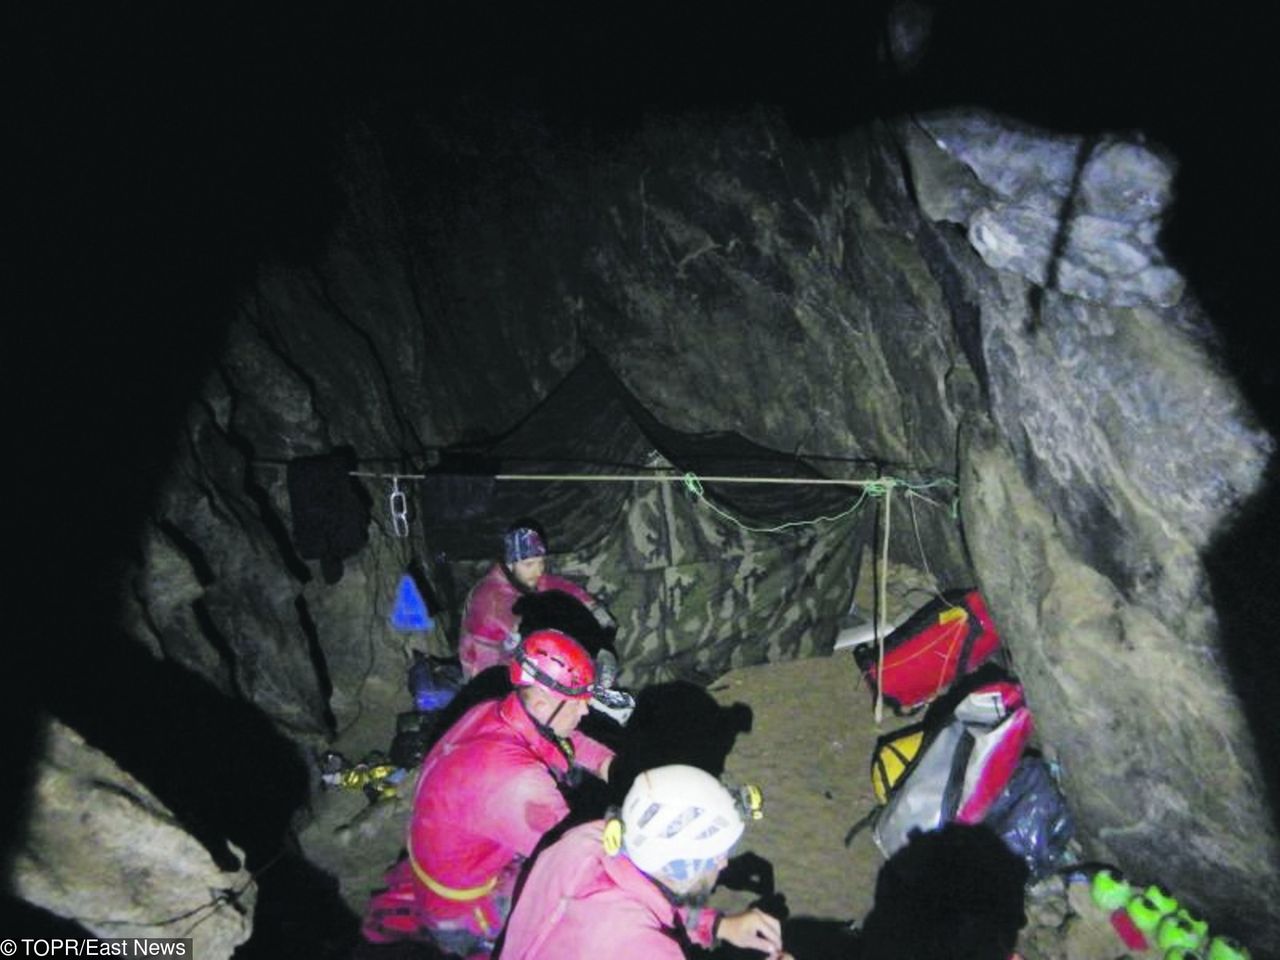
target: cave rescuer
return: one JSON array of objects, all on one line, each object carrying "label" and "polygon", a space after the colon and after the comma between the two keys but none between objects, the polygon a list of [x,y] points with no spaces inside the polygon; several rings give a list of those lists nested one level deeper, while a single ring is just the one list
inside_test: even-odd
[{"label": "cave rescuer", "polygon": [[[743,829],[742,803],[714,777],[697,767],[671,764],[639,774],[626,796],[619,815],[575,827],[537,856],[511,915],[501,953],[502,960],[595,960],[602,955],[614,960],[680,960],[684,957],[683,943],[709,947],[717,940],[763,953],[772,960],[791,960],[783,950],[779,920],[756,908],[728,916],[703,906]],[[750,788],[743,793],[754,798],[751,814],[758,817],[760,792]]]},{"label": "cave rescuer", "polygon": [[515,689],[501,700],[482,702],[464,714],[424,758],[408,829],[407,856],[386,874],[385,888],[374,892],[361,929],[366,940],[382,943],[408,939],[432,942],[446,952],[469,958],[488,957],[505,920],[519,869],[544,834],[564,818],[569,809],[559,787],[574,785],[585,770],[605,780],[614,754],[606,747],[576,731],[595,683],[595,665],[583,647],[565,633],[540,629],[517,646],[508,669]]},{"label": "cave rescuer", "polygon": [[[459,654],[464,680],[469,680],[484,669],[508,662],[519,640],[518,619],[512,608],[522,595],[555,590],[568,594],[584,605],[604,630],[616,631],[617,626],[608,611],[598,599],[576,583],[547,571],[547,550],[545,537],[532,523],[520,522],[504,531],[502,557],[471,590],[465,606],[459,640]],[[634,707],[634,698],[622,691],[611,689],[619,667],[612,651],[603,648],[597,656],[599,680],[592,705],[624,724]]]},{"label": "cave rescuer", "polygon": [[612,618],[596,598],[575,582],[547,572],[547,549],[544,535],[530,524],[516,524],[503,533],[503,555],[471,590],[466,603],[459,640],[459,653],[464,679],[468,680],[487,667],[509,662],[518,638],[518,619],[512,608],[521,595],[552,590],[562,591],[580,601],[606,629],[615,627]]}]

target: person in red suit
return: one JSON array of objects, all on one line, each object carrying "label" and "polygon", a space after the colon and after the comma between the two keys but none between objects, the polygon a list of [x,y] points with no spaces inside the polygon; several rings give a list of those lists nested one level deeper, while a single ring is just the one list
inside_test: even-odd
[{"label": "person in red suit", "polygon": [[489,957],[506,919],[519,869],[546,832],[566,817],[569,808],[560,788],[586,772],[607,780],[613,752],[577,731],[596,683],[595,664],[582,645],[558,630],[540,630],[518,643],[508,669],[515,689],[502,699],[482,702],[465,713],[424,757],[408,831],[407,855],[387,873],[384,888],[374,892],[362,926],[363,938],[377,944],[411,939],[430,942],[447,953],[476,960]]},{"label": "person in red suit", "polygon": [[606,629],[616,626],[608,612],[594,596],[573,581],[548,572],[546,540],[542,533],[530,523],[511,526],[503,535],[503,556],[471,590],[465,606],[459,640],[459,654],[464,680],[469,680],[484,669],[509,662],[518,639],[519,618],[512,608],[522,595],[560,590],[581,602]]}]

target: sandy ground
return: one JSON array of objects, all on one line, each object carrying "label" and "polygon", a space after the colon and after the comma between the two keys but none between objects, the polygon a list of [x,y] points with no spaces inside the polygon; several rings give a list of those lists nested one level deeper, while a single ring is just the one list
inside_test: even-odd
[{"label": "sandy ground", "polygon": [[[721,705],[743,702],[753,709],[753,730],[739,736],[726,762],[725,782],[756,782],[765,794],[765,818],[750,825],[738,849],[757,853],[772,863],[776,890],[784,895],[791,916],[846,921],[862,919],[872,906],[876,876],[884,860],[867,829],[858,833],[847,848],[844,839],[852,825],[877,806],[869,777],[869,761],[877,737],[912,721],[886,712],[879,727],[874,720],[874,701],[847,650],[830,656],[734,670],[709,688]],[[1028,920],[1017,949],[1025,960],[1102,960],[1159,958],[1159,950],[1126,952],[1105,917],[1089,898],[1087,883],[1067,883],[1055,878],[1029,890],[1026,906]],[[714,894],[712,904],[727,910],[741,909],[756,899],[753,894],[721,889]]]},{"label": "sandy ground", "polygon": [[[766,859],[773,867],[773,888],[784,897],[791,917],[843,923],[862,919],[872,906],[875,883],[883,858],[866,829],[844,845],[849,828],[876,807],[868,772],[874,742],[881,735],[911,721],[886,713],[880,726],[875,723],[873,698],[857,671],[851,652],[839,651],[831,656],[733,670],[708,688],[719,705],[747,704],[752,712],[751,732],[739,733],[726,760],[725,783],[756,783],[765,795],[765,818],[750,824],[738,849]],[[370,805],[357,793],[331,791],[319,797],[302,841],[307,855],[338,879],[343,897],[357,914],[401,844],[409,804],[407,795]],[[1107,921],[1089,901],[1086,885],[1054,881],[1027,897],[1028,923],[1018,944],[1024,960],[1113,960],[1126,954]],[[756,893],[719,888],[711,903],[730,912],[742,909],[758,898]],[[799,960],[825,960],[846,955],[844,950],[798,953]],[[709,731],[689,729],[683,737],[713,736]],[[1154,951],[1131,954],[1136,960],[1160,957]]]},{"label": "sandy ground", "polygon": [[[757,783],[765,795],[765,817],[749,826],[739,849],[755,852],[773,864],[776,889],[784,895],[793,915],[845,920],[862,917],[871,906],[876,873],[883,859],[867,830],[861,831],[846,848],[844,839],[851,826],[876,806],[867,765],[877,735],[904,722],[887,713],[882,728],[875,725],[872,697],[859,675],[851,654],[837,652],[834,656],[744,668],[730,673],[709,689],[722,705],[743,702],[753,709],[753,730],[739,736],[727,760],[725,781]],[[741,896],[727,892],[717,895],[724,907],[734,906]]]}]

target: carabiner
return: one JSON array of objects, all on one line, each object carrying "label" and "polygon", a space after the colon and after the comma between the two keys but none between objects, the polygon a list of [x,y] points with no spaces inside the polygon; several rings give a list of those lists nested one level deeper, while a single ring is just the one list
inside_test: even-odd
[{"label": "carabiner", "polygon": [[389,500],[389,508],[394,536],[405,539],[409,534],[409,524],[407,514],[407,502],[404,492],[399,488],[398,477],[393,477],[393,488]]}]

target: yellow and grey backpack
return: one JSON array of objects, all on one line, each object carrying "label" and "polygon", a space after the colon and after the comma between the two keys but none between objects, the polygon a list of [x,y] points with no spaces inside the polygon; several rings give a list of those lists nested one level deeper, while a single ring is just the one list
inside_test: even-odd
[{"label": "yellow and grey backpack", "polygon": [[925,739],[925,727],[923,723],[914,723],[882,735],[877,741],[872,753],[870,764],[871,783],[878,803],[885,804],[898,784],[909,770]]}]

